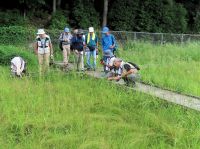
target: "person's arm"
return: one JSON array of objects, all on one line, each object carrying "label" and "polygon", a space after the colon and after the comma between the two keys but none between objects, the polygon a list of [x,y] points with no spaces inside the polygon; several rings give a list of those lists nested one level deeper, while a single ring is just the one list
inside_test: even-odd
[{"label": "person's arm", "polygon": [[109,77],[108,80],[111,81],[113,80],[118,81],[121,79],[121,76],[117,76],[113,77]]},{"label": "person's arm", "polygon": [[96,41],[95,39],[96,45],[96,49],[98,52],[98,37],[96,35]]},{"label": "person's arm", "polygon": [[63,33],[61,33],[59,39],[60,42],[64,41],[63,40]]},{"label": "person's arm", "polygon": [[104,41],[102,37],[101,41],[102,45],[102,54],[103,56],[104,46]]},{"label": "person's arm", "polygon": [[134,69],[130,69],[130,70],[122,74],[124,75],[121,76],[126,77],[130,74],[135,73]]},{"label": "person's arm", "polygon": [[116,44],[115,38],[112,34],[111,36],[112,40],[112,45],[110,47],[112,50],[114,48]]},{"label": "person's arm", "polygon": [[126,64],[124,65],[124,69],[127,71],[122,73],[122,77],[127,77],[129,74],[136,73],[137,70],[132,68],[131,67],[130,65]]},{"label": "person's arm", "polygon": [[53,57],[53,46],[51,40],[49,39],[50,40],[49,44],[50,52],[50,56]]}]

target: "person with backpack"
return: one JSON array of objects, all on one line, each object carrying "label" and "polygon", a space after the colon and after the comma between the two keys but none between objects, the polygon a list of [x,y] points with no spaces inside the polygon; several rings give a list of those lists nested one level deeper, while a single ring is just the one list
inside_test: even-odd
[{"label": "person with backpack", "polygon": [[120,81],[118,80],[123,79],[126,84],[126,85],[130,86],[134,86],[136,81],[139,79],[139,75],[138,73],[140,69],[138,65],[131,62],[125,62],[118,58],[117,57],[114,61],[114,65],[115,69],[119,70],[118,71],[118,75],[116,76],[112,76],[107,79],[109,80],[113,80]]},{"label": "person with backpack", "polygon": [[11,73],[15,78],[15,76],[18,77],[22,77],[22,75],[26,73],[26,64],[25,60],[21,57],[19,56],[17,56],[11,59]]},{"label": "person with backpack", "polygon": [[[86,44],[88,48],[87,55],[86,54],[87,58],[87,66],[88,68],[86,69],[91,70],[92,68],[95,72],[96,68],[96,57],[98,49],[97,50],[98,46],[98,38],[96,34],[94,33],[94,29],[93,27],[89,27],[89,32],[86,36]],[[91,56],[93,56],[93,66],[91,66],[90,61]]]},{"label": "person with backpack", "polygon": [[53,59],[53,49],[50,37],[45,33],[44,29],[38,29],[36,40],[34,47],[35,49],[35,53],[36,53],[38,57],[39,67],[39,73],[40,75],[45,73],[48,72],[49,66],[50,58]]},{"label": "person with backpack", "polygon": [[[102,31],[103,35],[102,36],[102,41],[103,57],[104,63],[109,63],[109,59],[112,57],[113,57],[116,46],[116,42],[114,37],[111,33],[110,35],[109,29],[108,27],[104,27]],[[104,67],[104,72],[107,73],[108,71],[107,72],[105,65]]]},{"label": "person with backpack", "polygon": [[59,38],[60,44],[60,46],[59,44],[61,51],[62,49],[63,55],[63,60],[64,66],[65,68],[68,64],[70,52],[70,47],[72,36],[70,32],[69,28],[65,27],[67,28],[65,28],[63,34],[62,32]]},{"label": "person with backpack", "polygon": [[82,29],[78,29],[78,31],[76,35],[76,36],[73,37],[71,41],[72,43],[72,47],[76,56],[77,71],[84,71],[84,61],[83,54],[85,43],[83,36],[83,31]]}]

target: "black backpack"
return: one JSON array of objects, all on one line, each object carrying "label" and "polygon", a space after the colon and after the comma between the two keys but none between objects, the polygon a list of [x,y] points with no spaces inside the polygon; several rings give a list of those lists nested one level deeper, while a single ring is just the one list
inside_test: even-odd
[{"label": "black backpack", "polygon": [[127,62],[130,64],[135,67],[139,72],[140,68],[137,64],[136,64],[132,62]]},{"label": "black backpack", "polygon": [[[63,51],[62,42],[64,41],[60,41],[59,43],[59,47],[61,51]],[[62,32],[62,40],[64,35]]]}]

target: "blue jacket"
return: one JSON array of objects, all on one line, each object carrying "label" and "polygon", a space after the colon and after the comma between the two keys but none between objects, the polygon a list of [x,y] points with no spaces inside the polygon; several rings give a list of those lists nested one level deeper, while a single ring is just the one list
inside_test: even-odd
[{"label": "blue jacket", "polygon": [[74,49],[75,49],[79,51],[83,51],[83,46],[84,48],[83,42],[84,44],[84,39],[85,38],[81,37],[74,36],[71,41],[72,47]]},{"label": "blue jacket", "polygon": [[111,34],[107,35],[103,35],[102,40],[102,45],[103,51],[111,49],[110,50],[112,51],[115,50],[110,48],[111,45],[112,47],[115,43],[116,46],[116,42],[114,36]]}]

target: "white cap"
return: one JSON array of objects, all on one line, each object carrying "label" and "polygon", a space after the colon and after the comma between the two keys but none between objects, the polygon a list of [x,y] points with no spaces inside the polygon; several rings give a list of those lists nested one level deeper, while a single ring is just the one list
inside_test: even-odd
[{"label": "white cap", "polygon": [[89,27],[89,32],[94,32],[94,28],[93,27]]},{"label": "white cap", "polygon": [[40,35],[41,34],[45,34],[45,33],[44,29],[38,29],[38,30],[37,34]]}]

